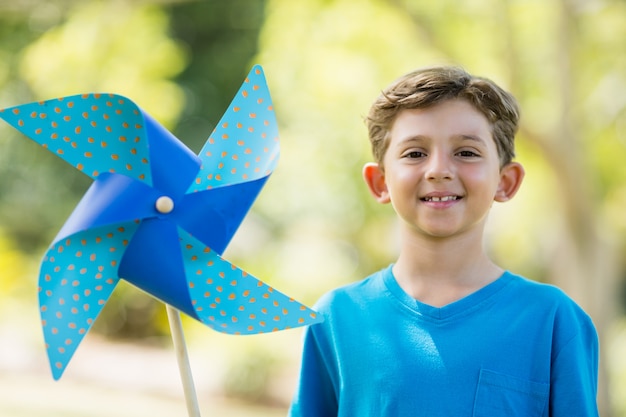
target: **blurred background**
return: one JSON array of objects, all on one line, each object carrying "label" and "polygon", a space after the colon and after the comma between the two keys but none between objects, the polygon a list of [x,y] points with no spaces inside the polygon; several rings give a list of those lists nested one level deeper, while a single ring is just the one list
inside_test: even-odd
[{"label": "blurred background", "polygon": [[[96,1],[86,0],[0,0],[0,108],[84,92],[112,92],[129,96],[198,153],[253,63],[264,67],[278,118],[282,159],[224,256],[287,294],[312,305],[323,292],[364,277],[395,260],[395,222],[390,206],[379,206],[369,197],[360,175],[361,166],[371,158],[363,119],[373,98],[392,80],[416,67],[453,63],[497,82],[515,94],[522,106],[522,126],[517,140],[518,160],[526,166],[527,177],[518,196],[510,203],[494,206],[486,241],[494,259],[503,266],[533,279],[559,285],[590,313],[601,336],[600,415],[626,417],[626,41],[626,1],[620,0],[316,0]],[[2,123],[0,136],[0,416],[185,416],[185,404],[163,304],[122,281],[59,382],[51,380],[38,317],[37,282],[39,262],[47,247],[92,181]],[[270,335],[239,337],[221,335],[184,316],[184,325],[203,416],[284,416],[297,379],[302,332],[301,328]]]}]

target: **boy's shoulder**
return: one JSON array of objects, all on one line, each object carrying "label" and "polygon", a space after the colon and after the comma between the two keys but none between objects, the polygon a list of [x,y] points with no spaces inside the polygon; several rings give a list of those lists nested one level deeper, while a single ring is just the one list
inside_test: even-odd
[{"label": "boy's shoulder", "polygon": [[532,280],[523,276],[515,274],[507,270],[504,274],[511,276],[512,281],[515,285],[514,289],[519,296],[528,297],[527,300],[536,303],[544,303],[552,305],[573,305],[577,306],[576,302],[561,288],[553,284]]},{"label": "boy's shoulder", "polygon": [[391,274],[391,269],[392,265],[388,266],[358,281],[338,287],[327,292],[319,299],[314,308],[318,310],[327,310],[336,305],[354,304],[358,305],[370,302],[372,299],[380,297],[385,290],[384,278],[386,274]]},{"label": "boy's shoulder", "polygon": [[508,271],[504,273],[511,277],[512,287],[501,304],[511,305],[511,309],[518,311],[522,314],[553,322],[561,328],[568,328],[575,332],[582,328],[590,330],[594,329],[593,321],[586,311],[562,289],[552,284],[535,281]]},{"label": "boy's shoulder", "polygon": [[552,284],[536,281],[509,271],[505,271],[504,276],[509,276],[516,292],[519,292],[520,295],[532,295],[534,300],[538,301],[567,302],[571,301],[570,297],[560,288]]}]

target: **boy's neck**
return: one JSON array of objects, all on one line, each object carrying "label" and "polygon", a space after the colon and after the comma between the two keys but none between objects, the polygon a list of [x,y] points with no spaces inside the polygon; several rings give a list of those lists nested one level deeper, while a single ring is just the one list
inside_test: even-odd
[{"label": "boy's neck", "polygon": [[481,236],[460,236],[450,239],[435,239],[412,236],[404,236],[400,255],[393,268],[394,275],[398,283],[407,294],[422,302],[436,307],[440,307],[458,300],[478,290],[499,278],[504,271],[492,262],[484,251]]}]

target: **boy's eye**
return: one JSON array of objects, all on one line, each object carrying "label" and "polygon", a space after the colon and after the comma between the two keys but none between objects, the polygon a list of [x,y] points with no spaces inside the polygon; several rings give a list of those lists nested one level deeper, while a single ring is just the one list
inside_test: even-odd
[{"label": "boy's eye", "polygon": [[412,151],[405,153],[404,157],[414,159],[423,157],[424,155],[424,153],[420,151]]},{"label": "boy's eye", "polygon": [[464,151],[460,151],[456,154],[462,157],[476,157],[480,155],[478,153],[468,150],[462,150]]}]

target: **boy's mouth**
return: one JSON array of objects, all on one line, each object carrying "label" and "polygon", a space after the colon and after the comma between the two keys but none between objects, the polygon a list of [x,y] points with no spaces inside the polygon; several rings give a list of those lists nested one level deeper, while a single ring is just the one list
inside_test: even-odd
[{"label": "boy's mouth", "polygon": [[460,196],[456,196],[450,195],[448,196],[428,196],[421,198],[422,201],[431,202],[442,202],[453,201],[457,200],[461,198]]}]

